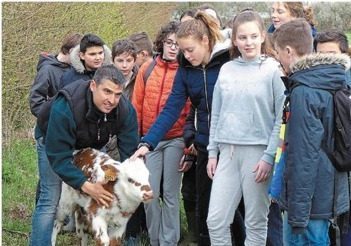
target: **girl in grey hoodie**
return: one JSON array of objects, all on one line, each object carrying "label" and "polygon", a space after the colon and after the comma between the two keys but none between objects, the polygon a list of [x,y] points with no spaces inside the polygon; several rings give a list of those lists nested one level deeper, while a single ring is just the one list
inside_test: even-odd
[{"label": "girl in grey hoodie", "polygon": [[267,230],[267,218],[269,207],[268,187],[275,153],[278,143],[282,109],[284,101],[284,86],[280,76],[282,75],[277,62],[273,59],[264,55],[266,49],[264,27],[261,17],[254,11],[246,10],[237,15],[233,23],[233,31],[232,40],[233,44],[232,55],[235,58],[222,66],[214,90],[212,108],[209,144],[207,148],[209,152],[209,159],[207,167],[208,176],[213,180],[207,223],[211,240],[211,245],[231,245],[230,234],[230,224],[242,196],[244,196],[246,236],[245,245],[265,245]]}]

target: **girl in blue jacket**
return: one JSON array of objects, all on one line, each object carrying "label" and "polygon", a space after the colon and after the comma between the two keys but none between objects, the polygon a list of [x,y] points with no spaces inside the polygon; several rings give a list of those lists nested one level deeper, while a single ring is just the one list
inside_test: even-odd
[{"label": "girl in blue jacket", "polygon": [[218,25],[213,18],[201,11],[196,13],[193,20],[186,21],[181,24],[177,33],[177,40],[182,54],[179,58],[179,68],[176,75],[172,91],[163,110],[149,131],[142,139],[138,149],[132,158],[145,155],[148,151],[153,149],[177,120],[188,98],[190,99],[196,111],[196,129],[194,143],[198,153],[196,171],[196,185],[198,196],[197,201],[198,219],[197,223],[199,232],[198,239],[198,245],[210,245],[206,222],[211,185],[211,181],[206,174],[206,168],[208,157],[208,153],[206,149],[208,142],[213,90],[221,66],[230,59],[229,50],[231,43],[230,39],[224,40],[220,32]]}]

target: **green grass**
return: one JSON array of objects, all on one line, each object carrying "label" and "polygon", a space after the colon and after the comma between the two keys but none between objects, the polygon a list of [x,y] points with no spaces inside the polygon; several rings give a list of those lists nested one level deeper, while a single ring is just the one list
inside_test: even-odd
[{"label": "green grass", "polygon": [[[31,229],[31,215],[33,211],[35,202],[35,191],[38,178],[37,161],[37,156],[35,144],[32,140],[25,139],[20,141],[16,141],[7,147],[3,147],[2,172],[2,245],[7,246],[17,246],[28,245],[28,240]],[[79,242],[74,233],[66,233],[58,236],[57,246],[61,246],[79,245]],[[185,235],[187,227],[186,222],[185,215],[182,203],[181,204],[182,235]],[[140,246],[145,245],[149,245],[147,235],[143,235],[141,239]],[[91,239],[89,245],[95,245]]]}]

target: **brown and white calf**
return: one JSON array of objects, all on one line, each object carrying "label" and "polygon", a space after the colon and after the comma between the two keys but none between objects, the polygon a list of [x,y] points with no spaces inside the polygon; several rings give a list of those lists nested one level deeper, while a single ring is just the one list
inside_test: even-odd
[{"label": "brown and white calf", "polygon": [[87,232],[92,232],[98,245],[122,245],[122,237],[125,231],[127,222],[141,202],[149,202],[153,197],[149,182],[149,172],[141,158],[134,161],[128,159],[122,163],[115,161],[106,154],[97,150],[91,148],[87,148],[74,152],[74,164],[82,170],[90,182],[102,182],[105,189],[114,194],[115,198],[110,207],[101,206],[89,196],[80,191],[76,190],[64,183],[62,185],[62,190],[52,236],[52,245],[55,245],[57,235],[62,228],[65,217],[75,211],[76,231],[81,240],[81,245],[87,245],[88,237]]}]

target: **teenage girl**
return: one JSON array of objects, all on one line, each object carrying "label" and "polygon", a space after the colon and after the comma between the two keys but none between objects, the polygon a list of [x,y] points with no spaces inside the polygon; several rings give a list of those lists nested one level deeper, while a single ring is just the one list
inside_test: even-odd
[{"label": "teenage girl", "polygon": [[232,40],[233,44],[232,53],[233,60],[223,65],[220,71],[213,95],[209,144],[207,148],[209,152],[209,158],[207,168],[208,176],[213,179],[207,223],[211,240],[211,245],[232,245],[230,233],[230,224],[233,219],[235,211],[242,197],[244,198],[246,235],[245,245],[265,245],[267,230],[267,218],[269,207],[268,187],[274,158],[278,143],[282,109],[284,101],[284,85],[280,78],[281,74],[278,64],[274,59],[266,56],[265,34],[263,20],[255,11],[247,10],[238,14],[234,19],[233,26]]},{"label": "teenage girl", "polygon": [[196,179],[197,199],[197,221],[199,233],[198,245],[210,245],[206,221],[208,209],[209,197],[212,182],[207,175],[206,168],[208,157],[208,153],[206,149],[208,141],[213,89],[221,66],[230,59],[229,50],[231,43],[230,39],[223,40],[219,27],[213,18],[200,11],[195,14],[194,19],[186,21],[181,24],[177,33],[177,41],[179,45],[181,53],[179,66],[171,93],[162,111],[153,125],[148,132],[142,139],[138,149],[132,157],[143,156],[150,150],[154,149],[174,123],[179,117],[181,110],[189,97],[192,104],[195,108],[197,117],[194,144],[197,151]]}]

